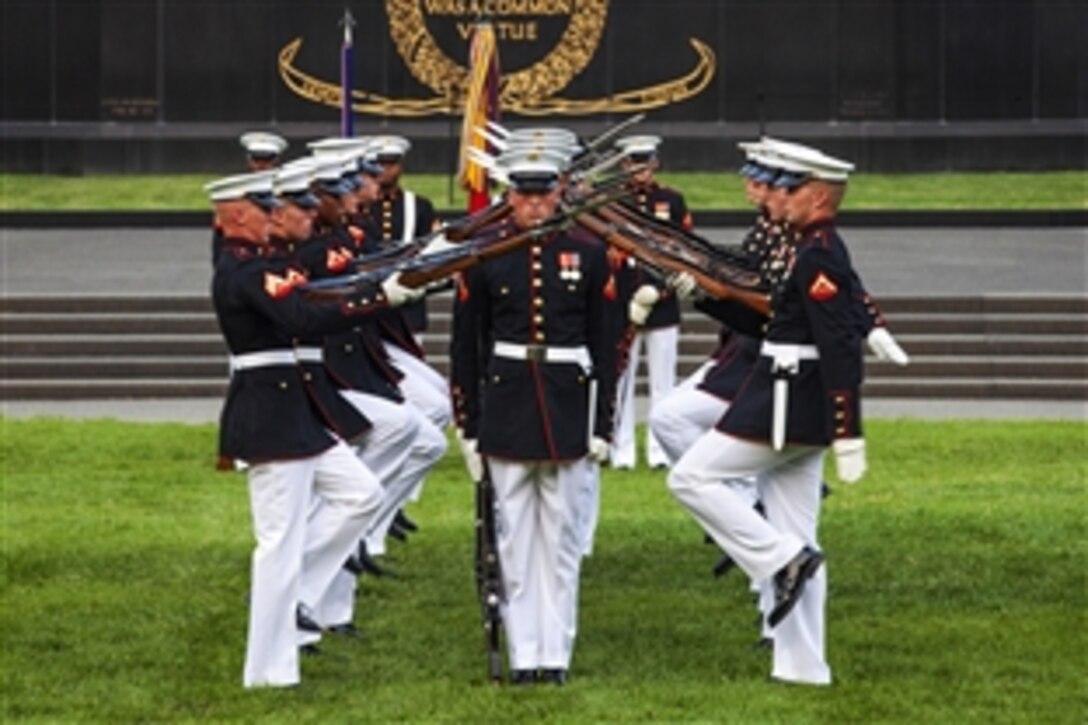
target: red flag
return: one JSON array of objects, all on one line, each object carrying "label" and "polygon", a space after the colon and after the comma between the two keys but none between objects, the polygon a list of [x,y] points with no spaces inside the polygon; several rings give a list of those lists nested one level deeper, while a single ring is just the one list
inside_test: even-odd
[{"label": "red flag", "polygon": [[499,92],[500,78],[497,39],[492,25],[488,21],[475,24],[471,40],[469,58],[469,73],[466,91],[460,154],[460,182],[468,193],[468,212],[471,213],[485,208],[490,205],[488,172],[468,157],[468,148],[489,152],[487,141],[473,129],[486,127],[487,121],[499,121]]}]

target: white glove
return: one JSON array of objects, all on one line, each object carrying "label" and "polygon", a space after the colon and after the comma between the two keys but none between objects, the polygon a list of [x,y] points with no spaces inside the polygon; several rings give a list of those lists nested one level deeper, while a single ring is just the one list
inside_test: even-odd
[{"label": "white glove", "polygon": [[457,248],[459,245],[449,241],[442,233],[438,233],[422,250],[420,254],[425,255],[443,252],[452,249]]},{"label": "white glove", "polygon": [[599,464],[604,464],[608,462],[610,455],[610,451],[611,447],[608,441],[600,437],[595,436],[591,439],[587,456],[590,460]]},{"label": "white glove", "polygon": [[483,464],[482,459],[478,451],[477,440],[464,438],[461,430],[457,428],[457,437],[466,468],[475,483],[483,480]]},{"label": "white glove", "polygon": [[384,280],[381,285],[383,291],[387,299],[388,303],[391,307],[398,307],[406,303],[420,299],[425,293],[425,288],[410,288],[405,286],[400,283],[400,273],[396,272]]},{"label": "white glove", "polygon": [[910,362],[907,354],[898,344],[886,327],[879,326],[873,328],[867,337],[867,342],[870,348],[877,358],[882,361],[890,361],[901,366],[905,366]]},{"label": "white glove", "polygon": [[852,438],[848,439],[838,439],[834,441],[832,446],[836,459],[836,468],[839,479],[845,483],[855,483],[863,477],[867,469],[865,449],[865,442],[863,438]]},{"label": "white glove", "polygon": [[690,298],[695,292],[698,286],[694,277],[688,272],[672,273],[666,280],[667,285],[674,291],[678,299],[684,300]]},{"label": "white glove", "polygon": [[659,291],[652,285],[642,285],[635,293],[629,303],[628,312],[629,319],[635,326],[642,326],[645,322],[660,297]]}]

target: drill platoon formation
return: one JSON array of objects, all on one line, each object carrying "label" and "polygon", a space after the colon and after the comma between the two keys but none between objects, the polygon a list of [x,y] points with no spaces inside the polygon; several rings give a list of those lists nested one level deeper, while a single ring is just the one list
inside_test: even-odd
[{"label": "drill platoon formation", "polygon": [[[254,536],[244,686],[289,687],[300,683],[300,656],[319,654],[322,636],[358,636],[354,614],[358,577],[392,575],[382,560],[388,537],[403,539],[419,528],[403,510],[420,496],[428,473],[445,453],[451,424],[477,491],[477,581],[488,647],[489,677],[520,685],[567,682],[576,638],[580,564],[592,551],[598,515],[600,466],[635,467],[634,388],[639,352],[645,347],[650,376],[649,465],[667,469],[668,489],[724,554],[718,572],[735,565],[749,577],[760,604],[763,644],[773,651],[773,679],[827,685],[832,677],[823,652],[827,565],[817,539],[824,453],[831,448],[841,481],[858,481],[867,468],[859,399],[864,341],[880,359],[908,363],[856,273],[834,223],[853,166],[810,147],[770,138],[743,144],[742,178],[758,219],[738,246],[715,245],[696,234],[682,194],[656,182],[660,137],[640,135],[614,139],[622,125],[589,142],[562,128],[509,129],[493,124],[478,130],[493,152],[471,154],[504,187],[485,210],[441,225],[430,201],[399,186],[408,140],[393,136],[323,139],[309,143],[307,156],[281,163],[287,142],[262,131],[243,135],[251,171],[207,184],[214,211],[212,298],[230,357],[230,383],[220,420],[220,467],[247,471]],[[675,383],[680,304],[687,300],[722,324],[718,347],[693,375]],[[425,362],[426,295],[453,290],[449,380]]]}]

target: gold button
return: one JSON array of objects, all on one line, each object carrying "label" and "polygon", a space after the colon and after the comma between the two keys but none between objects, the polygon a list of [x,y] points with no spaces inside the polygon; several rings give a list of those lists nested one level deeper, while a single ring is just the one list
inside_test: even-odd
[{"label": "gold button", "polygon": [[542,248],[539,246],[535,246],[531,247],[531,252],[533,256],[540,256],[542,252]]},{"label": "gold button", "polygon": [[283,381],[279,381],[278,387],[282,390],[286,390],[288,386],[287,382]]},{"label": "gold button", "polygon": [[542,331],[538,331],[535,335],[535,339],[539,342],[544,341],[545,339],[545,333]]},{"label": "gold button", "polygon": [[498,383],[501,381],[501,377],[499,375],[495,375],[494,377],[493,375],[493,382],[497,384]]},{"label": "gold button", "polygon": [[500,289],[500,294],[505,295],[509,294],[510,289],[506,286],[502,286]]},{"label": "gold button", "polygon": [[303,379],[308,382],[313,380],[312,379],[312,374],[306,371],[303,375]]},{"label": "gold button", "polygon": [[841,436],[846,434],[846,431],[844,427],[838,427],[836,430],[836,435],[837,435]]},{"label": "gold button", "polygon": [[534,278],[532,281],[533,287],[537,288],[542,287],[543,283],[543,281],[539,278]]},{"label": "gold button", "polygon": [[350,352],[354,351],[353,350],[353,345],[347,343],[344,347],[345,351]]},{"label": "gold button", "polygon": [[354,308],[355,306],[355,302],[351,301],[350,301],[346,303],[346,307],[350,308]]},{"label": "gold button", "polygon": [[369,298],[365,298],[365,297],[361,300],[361,304],[366,305],[368,305],[370,302]]},{"label": "gold button", "polygon": [[533,262],[532,267],[533,271],[538,271],[542,270],[542,263],[538,262]]},{"label": "gold button", "polygon": [[543,315],[535,315],[533,319],[536,324],[540,324],[544,322],[544,318]]},{"label": "gold button", "polygon": [[835,415],[835,418],[840,420],[845,418],[845,415],[843,411],[837,411]]},{"label": "gold button", "polygon": [[541,297],[535,297],[534,300],[534,305],[537,307],[543,307],[544,305],[544,299]]}]

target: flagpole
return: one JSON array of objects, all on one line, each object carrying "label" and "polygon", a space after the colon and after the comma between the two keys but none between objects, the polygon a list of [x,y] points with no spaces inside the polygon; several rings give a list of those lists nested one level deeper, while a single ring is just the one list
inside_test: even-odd
[{"label": "flagpole", "polygon": [[341,51],[341,65],[340,69],[341,87],[341,137],[354,137],[352,99],[354,59],[353,32],[356,23],[349,9],[345,7],[344,14],[340,23],[343,28],[343,41]]}]

